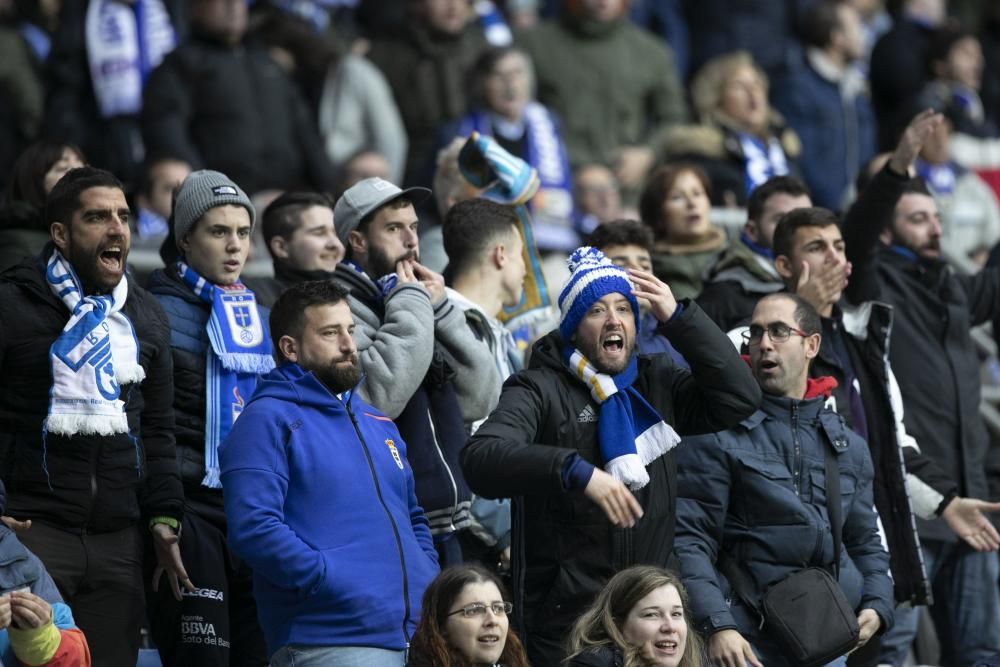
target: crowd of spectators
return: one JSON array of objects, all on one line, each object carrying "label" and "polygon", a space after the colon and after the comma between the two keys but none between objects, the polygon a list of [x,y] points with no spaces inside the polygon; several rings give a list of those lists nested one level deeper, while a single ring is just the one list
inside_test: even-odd
[{"label": "crowd of spectators", "polygon": [[[155,655],[163,665],[596,666],[796,665],[778,631],[768,589],[818,567],[851,611],[852,642],[815,665],[995,665],[1000,658],[1000,536],[990,518],[1000,501],[1000,428],[989,428],[980,407],[989,373],[974,328],[1000,318],[1000,3],[949,0],[0,0],[0,515],[0,664],[129,666]],[[921,622],[938,640],[919,642]]]}]

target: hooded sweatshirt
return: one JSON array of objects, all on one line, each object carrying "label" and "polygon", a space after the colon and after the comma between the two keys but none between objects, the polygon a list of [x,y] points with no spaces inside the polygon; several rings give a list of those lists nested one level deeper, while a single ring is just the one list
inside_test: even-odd
[{"label": "hooded sweatshirt", "polygon": [[264,634],[271,654],[285,645],[364,646],[403,651],[416,626],[423,591],[439,570],[426,517],[416,499],[412,472],[406,458],[406,447],[392,421],[349,391],[335,396],[311,373],[289,362],[265,376],[219,451],[230,548],[254,570],[254,593]]}]

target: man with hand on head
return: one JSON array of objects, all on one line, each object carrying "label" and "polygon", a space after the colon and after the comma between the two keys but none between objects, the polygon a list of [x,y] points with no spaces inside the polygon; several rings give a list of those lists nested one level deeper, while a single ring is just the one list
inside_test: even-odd
[{"label": "man with hand on head", "polygon": [[197,589],[177,600],[165,590],[150,593],[150,618],[152,635],[164,665],[264,666],[268,658],[257,620],[250,569],[229,552],[217,451],[255,389],[258,378],[275,368],[266,326],[267,311],[257,306],[254,293],[239,281],[248,255],[256,216],[249,199],[242,189],[221,172],[202,170],[188,175],[176,194],[172,220],[180,260],[150,275],[149,288],[168,314],[174,371],[177,461],[185,491],[186,512],[182,524],[182,555]]},{"label": "man with hand on head", "polygon": [[[506,381],[499,404],[462,452],[463,468],[474,491],[486,497],[514,497],[512,558],[515,577],[515,604],[521,610],[521,629],[532,664],[556,665],[564,658],[562,644],[568,629],[612,574],[634,564],[668,565],[673,546],[676,468],[673,450],[683,435],[722,430],[754,412],[761,394],[727,337],[691,301],[676,302],[668,286],[646,271],[621,269],[596,250],[586,246],[575,251],[569,262],[571,276],[560,294],[561,325],[534,345],[529,368]],[[691,365],[691,371],[677,367],[667,355],[635,356],[639,312],[638,297],[648,300],[664,334]]]},{"label": "man with hand on head", "polygon": [[427,519],[416,500],[414,478],[407,457],[407,448],[391,419],[361,399],[358,384],[363,375],[354,339],[355,326],[345,290],[329,280],[299,283],[289,288],[276,302],[270,317],[272,339],[281,365],[263,379],[220,450],[229,540],[233,552],[252,567],[259,614],[273,667],[403,667],[411,636],[416,628],[423,592],[439,570]]},{"label": "man with hand on head", "polygon": [[183,514],[183,491],[177,468],[174,434],[173,371],[167,319],[155,299],[125,276],[130,241],[130,213],[120,181],[106,171],[85,167],[68,171],[49,193],[45,217],[53,238],[42,254],[7,270],[0,278],[0,449],[7,464],[2,477],[8,491],[7,514],[32,525],[19,538],[42,560],[88,639],[95,665],[135,665],[143,615],[143,530],[150,530],[160,572],[166,571],[174,596],[181,597],[181,586],[194,590],[182,564],[176,531]]},{"label": "man with hand on head", "polygon": [[348,302],[357,325],[355,333],[364,379],[359,388],[360,396],[394,419],[409,448],[409,457],[416,481],[417,496],[426,512],[443,565],[461,562],[462,556],[456,532],[468,527],[471,496],[458,463],[458,454],[466,440],[466,425],[486,416],[495,403],[500,388],[493,356],[466,324],[464,313],[446,294],[443,277],[419,263],[418,221],[414,206],[431,195],[428,189],[415,187],[404,190],[380,178],[368,178],[349,188],[336,203],[334,215],[337,233],[345,247],[347,259],[338,266],[333,280],[350,291]]}]

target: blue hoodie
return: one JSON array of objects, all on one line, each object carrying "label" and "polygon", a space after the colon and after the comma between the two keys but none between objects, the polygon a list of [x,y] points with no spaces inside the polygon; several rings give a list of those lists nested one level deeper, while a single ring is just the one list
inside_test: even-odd
[{"label": "blue hoodie", "polygon": [[413,475],[406,458],[406,449],[392,420],[350,393],[343,402],[313,375],[295,364],[285,364],[264,377],[219,451],[230,549],[252,567],[259,618],[271,653],[288,644],[323,646],[365,646],[396,650],[405,649],[416,625],[422,594],[439,569],[427,520],[415,497]]}]

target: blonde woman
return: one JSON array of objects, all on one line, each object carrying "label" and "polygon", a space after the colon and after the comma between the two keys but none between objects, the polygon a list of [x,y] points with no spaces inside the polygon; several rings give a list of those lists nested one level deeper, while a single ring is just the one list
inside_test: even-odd
[{"label": "blonde woman", "polygon": [[798,173],[796,161],[801,151],[801,144],[796,134],[786,127],[783,119],[768,103],[768,79],[747,52],[738,51],[714,58],[704,65],[695,76],[691,85],[692,103],[699,121],[698,125],[677,126],[668,133],[663,150],[668,161],[685,160],[694,161],[704,168],[715,187],[712,201],[717,206],[745,206],[750,192],[771,177]]},{"label": "blonde woman", "polygon": [[564,664],[570,667],[702,667],[702,642],[696,632],[690,631],[685,591],[678,577],[667,570],[651,566],[636,566],[616,574],[599,594],[592,607],[583,614],[572,629],[569,642],[569,655]]}]

